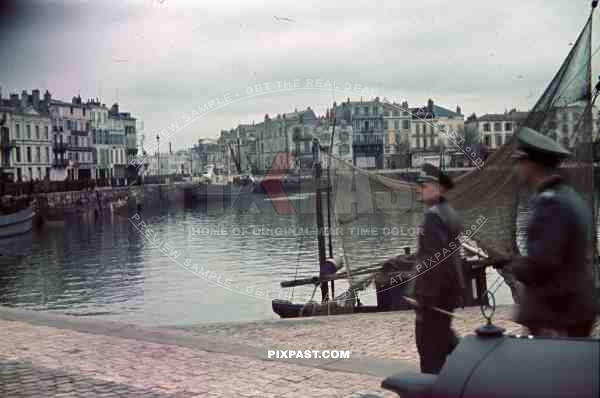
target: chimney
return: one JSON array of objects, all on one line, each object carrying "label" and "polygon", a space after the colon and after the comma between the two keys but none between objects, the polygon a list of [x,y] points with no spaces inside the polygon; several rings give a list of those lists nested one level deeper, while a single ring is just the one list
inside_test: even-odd
[{"label": "chimney", "polygon": [[433,109],[434,103],[432,99],[429,99],[427,104],[427,108],[429,113],[433,113]]},{"label": "chimney", "polygon": [[32,98],[33,106],[35,109],[39,109],[40,97],[40,93],[39,89],[35,89],[33,90],[32,91]]},{"label": "chimney", "polygon": [[21,106],[22,108],[26,108],[28,104],[28,95],[26,90],[23,90],[21,96]]},{"label": "chimney", "polygon": [[16,107],[19,105],[19,95],[15,93],[16,94],[10,94],[10,100],[11,106]]},{"label": "chimney", "polygon": [[46,89],[44,96],[44,100],[47,104],[48,106],[51,100],[51,95],[49,91],[47,90]]},{"label": "chimney", "polygon": [[457,105],[456,112],[458,115],[462,115],[462,111],[460,106]]}]

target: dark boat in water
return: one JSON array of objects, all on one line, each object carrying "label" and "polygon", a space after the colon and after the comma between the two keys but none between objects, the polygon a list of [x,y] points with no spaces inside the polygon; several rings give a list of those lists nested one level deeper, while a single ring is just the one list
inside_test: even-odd
[{"label": "dark boat in water", "polygon": [[30,232],[33,227],[34,212],[29,199],[14,198],[8,197],[4,197],[0,206],[0,238],[8,238]]}]

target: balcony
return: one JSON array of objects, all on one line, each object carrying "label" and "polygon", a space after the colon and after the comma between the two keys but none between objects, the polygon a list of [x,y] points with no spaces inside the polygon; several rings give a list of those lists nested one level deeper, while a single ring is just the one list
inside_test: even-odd
[{"label": "balcony", "polygon": [[56,153],[63,153],[66,151],[67,147],[67,145],[63,142],[55,142],[57,141],[53,142],[53,152]]},{"label": "balcony", "polygon": [[66,168],[68,164],[68,160],[66,159],[54,159],[52,165],[56,168]]},{"label": "balcony", "polygon": [[0,148],[5,149],[11,149],[15,147],[16,147],[16,140],[4,140],[4,139],[0,141]]},{"label": "balcony", "polygon": [[138,149],[136,148],[128,148],[127,150],[127,154],[129,155],[136,156],[138,152]]},{"label": "balcony", "polygon": [[353,143],[355,146],[358,145],[383,145],[383,136],[379,135],[363,134],[358,134],[353,136]]},{"label": "balcony", "polygon": [[63,127],[61,126],[53,126],[52,131],[56,133],[61,132],[63,132]]},{"label": "balcony", "polygon": [[71,130],[71,135],[80,136],[87,136],[88,134],[88,130]]}]

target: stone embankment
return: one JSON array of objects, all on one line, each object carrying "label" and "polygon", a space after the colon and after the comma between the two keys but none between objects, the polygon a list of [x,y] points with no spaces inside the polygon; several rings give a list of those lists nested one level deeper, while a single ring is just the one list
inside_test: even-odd
[{"label": "stone embankment", "polygon": [[33,197],[33,205],[37,216],[40,221],[49,221],[57,219],[62,219],[66,216],[76,214],[95,213],[136,211],[148,207],[154,207],[158,205],[171,204],[178,202],[183,202],[183,191],[174,184],[151,185],[99,188],[78,191],[47,193],[38,194]]}]

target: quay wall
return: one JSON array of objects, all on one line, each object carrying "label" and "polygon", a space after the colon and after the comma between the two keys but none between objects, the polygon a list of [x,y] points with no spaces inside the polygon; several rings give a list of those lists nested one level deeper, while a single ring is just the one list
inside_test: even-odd
[{"label": "quay wall", "polygon": [[157,184],[136,186],[99,188],[87,190],[49,193],[44,193],[32,195],[32,201],[38,223],[56,219],[60,220],[69,215],[89,213],[101,214],[109,212],[117,212],[122,213],[160,206],[183,204],[184,198],[184,191],[173,184]]}]

